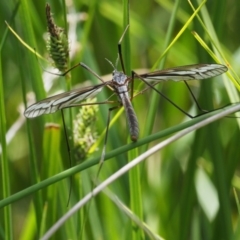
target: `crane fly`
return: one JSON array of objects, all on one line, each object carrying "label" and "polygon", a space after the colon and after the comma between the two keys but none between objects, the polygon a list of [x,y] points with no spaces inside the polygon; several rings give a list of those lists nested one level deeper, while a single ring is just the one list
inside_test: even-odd
[{"label": "crane fly", "polygon": [[[121,43],[124,36],[129,27],[129,24],[124,31],[118,43],[118,56],[115,67],[110,61],[106,59],[113,67],[112,80],[105,81],[96,73],[83,63],[81,62],[71,68],[59,76],[63,76],[76,67],[80,65],[91,73],[101,81],[102,83],[93,86],[89,86],[84,88],[76,89],[53,96],[42,100],[30,106],[25,110],[24,115],[28,118],[34,118],[44,114],[49,114],[67,108],[86,105],[90,104],[80,104],[81,101],[94,97],[106,87],[110,88],[118,97],[119,104],[124,107],[125,111],[131,139],[133,142],[138,140],[139,134],[139,127],[137,118],[131,102],[133,95],[133,84],[135,78],[142,80],[148,87],[147,88],[151,88],[157,92],[181,111],[190,117],[190,115],[180,108],[168,98],[156,89],[154,86],[163,81],[174,80],[172,81],[200,80],[220,75],[228,70],[226,66],[219,64],[198,64],[182,66],[152,72],[143,74],[138,74],[133,71],[131,77],[126,75],[122,56]],[[118,106],[109,109],[104,148],[107,141],[107,135],[110,118],[110,111],[118,107]],[[119,58],[123,72],[117,70],[117,65]],[[129,84],[131,84],[131,98],[129,95]],[[108,103],[110,102],[107,101],[94,104],[99,104]],[[192,93],[191,93],[195,101],[196,101]]]},{"label": "crane fly", "polygon": [[[23,114],[28,118],[34,118],[44,114],[50,114],[62,109],[73,107],[81,105],[80,102],[94,97],[106,87],[108,87],[113,90],[118,97],[119,103],[123,106],[125,111],[130,134],[131,140],[133,141],[137,141],[139,134],[139,130],[138,121],[130,99],[133,98],[129,96],[129,84],[133,84],[134,79],[137,78],[141,80],[148,85],[148,87],[156,90],[155,85],[161,82],[170,80],[178,82],[178,81],[193,80],[200,80],[210,78],[222,74],[229,69],[224,65],[218,64],[198,64],[182,66],[152,72],[143,74],[138,74],[133,71],[131,77],[126,75],[123,66],[123,72],[119,71],[111,64],[114,68],[111,80],[105,82],[85,64],[81,62],[66,72],[65,74],[78,65],[81,66],[96,76],[102,83],[92,86],[76,89],[47,98],[35,103],[27,108]],[[121,56],[120,54],[120,59],[122,64]]]}]

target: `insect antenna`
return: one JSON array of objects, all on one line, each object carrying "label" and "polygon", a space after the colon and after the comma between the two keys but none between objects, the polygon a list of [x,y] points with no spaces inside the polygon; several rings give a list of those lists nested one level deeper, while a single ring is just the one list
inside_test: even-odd
[{"label": "insect antenna", "polygon": [[104,59],[112,66],[114,70],[117,70],[118,58],[117,58],[115,67],[112,62],[106,58]]}]

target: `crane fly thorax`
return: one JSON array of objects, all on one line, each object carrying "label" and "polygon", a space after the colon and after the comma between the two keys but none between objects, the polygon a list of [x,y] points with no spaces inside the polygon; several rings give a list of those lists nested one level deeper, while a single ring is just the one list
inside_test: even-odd
[{"label": "crane fly thorax", "polygon": [[113,73],[113,78],[112,80],[114,89],[119,93],[129,92],[128,91],[128,78],[124,73],[114,70]]}]

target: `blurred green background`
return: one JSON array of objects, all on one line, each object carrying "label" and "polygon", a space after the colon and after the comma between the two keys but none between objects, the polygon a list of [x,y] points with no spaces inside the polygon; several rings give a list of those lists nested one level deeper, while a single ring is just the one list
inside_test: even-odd
[{"label": "blurred green background", "polygon": [[[165,239],[239,239],[240,226],[239,221],[238,206],[233,189],[239,194],[239,126],[235,118],[225,118],[181,139],[154,155],[138,167],[140,179],[137,186],[139,202],[134,202],[134,193],[127,174],[110,186],[110,190],[131,209],[133,204],[140,204],[141,218],[155,234]],[[25,189],[70,168],[60,112],[27,121],[23,115],[25,99],[35,102],[30,92],[34,92],[38,100],[68,89],[69,85],[65,80],[43,71],[52,65],[46,49],[46,22],[45,9],[46,1],[21,1],[15,14],[14,10],[19,2],[10,0],[0,2],[1,60],[2,81],[4,97],[1,112],[4,112],[6,121],[5,129],[0,129],[2,133],[8,132],[6,146],[1,154],[1,165],[3,189],[0,194],[1,199]],[[101,0],[73,1],[49,1],[55,22],[60,27],[66,28],[64,19],[67,19],[70,54],[70,67],[82,61],[101,76],[112,73],[112,67],[104,58],[108,58],[114,65],[118,54],[117,44],[124,30],[124,1]],[[0,209],[0,239],[37,239],[60,217],[89,191],[97,174],[98,164],[73,176],[72,189],[69,206],[67,207],[69,192],[69,179],[65,179],[39,191],[30,192],[16,201],[12,199],[12,203]],[[170,41],[174,38],[193,13],[188,1],[148,0],[137,1],[133,0],[130,4],[130,24],[129,35],[131,50],[126,57],[131,61],[126,66],[137,71],[150,71],[169,43],[165,41],[172,17]],[[102,193],[91,201],[90,207],[82,210],[72,218],[54,235],[54,239],[151,239],[148,234],[134,225],[121,208],[117,207],[107,195]],[[238,75],[240,61],[239,34],[240,30],[239,19],[240,7],[239,0],[227,0],[209,1],[205,5],[227,61],[221,64],[230,64]],[[140,127],[140,139],[148,136],[147,129],[152,127],[151,134],[169,128],[190,119],[161,97],[157,97],[154,118],[149,120],[149,110],[151,102],[152,91],[148,91],[133,100]],[[199,63],[215,63],[192,35],[190,31],[196,31],[211,48],[212,44],[196,17],[170,50],[165,60],[164,68]],[[221,77],[200,82],[192,81],[190,85],[202,108],[210,110],[224,106],[232,102],[231,93],[226,91],[226,84]],[[161,91],[186,111],[196,116],[196,107],[184,83],[166,82],[161,85]],[[124,113],[110,129],[106,151],[109,152],[128,143],[128,131]],[[104,164],[99,176],[99,181],[103,181],[131,159],[126,152],[111,159]],[[71,72],[71,85],[87,86],[98,83],[97,79],[84,69],[79,67]],[[100,136],[106,125],[109,105],[101,105],[96,116],[96,130]],[[37,60],[36,56],[21,44],[9,30],[5,36],[7,27],[4,21],[8,22],[18,35],[30,46],[43,56],[47,61]],[[96,150],[89,158],[102,155],[103,141]],[[162,139],[137,149],[138,155]],[[106,100],[112,93],[107,90],[99,96],[98,100]],[[68,112],[66,111],[67,129],[71,139],[71,125]],[[48,122],[60,125],[56,127],[45,127]],[[75,164],[79,160],[71,149]],[[195,8],[199,6],[199,2],[193,1]],[[8,164],[8,171],[4,166],[5,159]],[[172,9],[179,3],[176,13]],[[213,30],[207,27],[208,31],[213,35]],[[73,109],[73,118],[78,110]],[[229,85],[234,85],[227,79]],[[136,83],[136,90],[140,86]],[[8,184],[8,190],[4,190]]]}]

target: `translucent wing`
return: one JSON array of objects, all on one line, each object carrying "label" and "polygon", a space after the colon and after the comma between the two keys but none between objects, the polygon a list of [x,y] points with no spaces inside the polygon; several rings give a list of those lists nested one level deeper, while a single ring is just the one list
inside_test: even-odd
[{"label": "translucent wing", "polygon": [[34,118],[43,114],[49,114],[61,109],[73,106],[81,101],[85,100],[85,99],[94,97],[95,96],[102,90],[104,86],[108,85],[112,82],[110,81],[93,86],[92,86],[79,89],[76,89],[66,92],[47,98],[35,103],[27,108],[24,113],[24,115],[28,118]]},{"label": "translucent wing", "polygon": [[[93,86],[80,89],[76,89],[60,94],[47,98],[34,104],[27,108],[25,112],[25,116],[29,118],[33,118],[39,116],[43,114],[47,114],[52,113],[60,109],[69,107],[74,106],[81,101],[93,97],[101,91],[104,86],[108,85],[112,85],[112,80],[107,82],[103,83]],[[221,74],[227,71],[228,69],[226,66],[218,64],[196,64],[194,65],[182,66],[153,72],[140,75],[138,75],[146,81],[155,82],[171,80],[175,81],[190,80],[199,80],[213,77]]]},{"label": "translucent wing", "polygon": [[192,65],[189,65],[172,68],[157,71],[150,73],[138,75],[142,78],[147,81],[152,81],[150,82],[159,81],[166,81],[171,80],[175,81],[192,80],[200,80],[213,77],[221,74],[227,71],[228,69],[226,66],[218,64],[196,64]]}]

